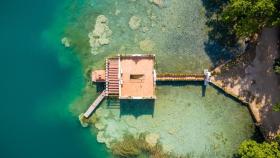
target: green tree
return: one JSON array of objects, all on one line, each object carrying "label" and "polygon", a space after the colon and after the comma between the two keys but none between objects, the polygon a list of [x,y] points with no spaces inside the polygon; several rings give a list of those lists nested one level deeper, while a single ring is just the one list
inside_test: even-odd
[{"label": "green tree", "polygon": [[239,147],[238,154],[241,158],[276,158],[280,157],[280,153],[279,146],[278,142],[273,142],[269,143],[265,142],[261,143],[257,143],[256,141],[252,140],[244,140]]},{"label": "green tree", "polygon": [[232,27],[232,31],[238,35],[240,37],[247,37],[259,32],[264,26],[267,26],[278,25],[280,21],[279,18],[279,0],[230,0],[229,4],[226,6],[222,14],[222,21]]}]

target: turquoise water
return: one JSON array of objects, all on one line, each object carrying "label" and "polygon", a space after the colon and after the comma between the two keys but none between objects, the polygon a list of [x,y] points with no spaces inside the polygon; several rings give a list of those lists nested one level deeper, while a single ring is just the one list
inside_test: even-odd
[{"label": "turquoise water", "polygon": [[[63,5],[63,1],[47,0],[49,1],[28,0],[26,1],[16,0],[0,2],[0,21],[1,19],[0,32],[1,36],[0,43],[0,69],[1,73],[0,84],[1,89],[0,96],[1,104],[0,116],[1,120],[0,141],[0,157],[5,158],[22,158],[26,157],[31,158],[39,157],[43,158],[58,157],[70,157],[74,158],[81,157],[107,157],[108,155],[104,147],[96,142],[95,138],[86,130],[81,128],[79,123],[75,116],[69,111],[69,105],[74,98],[79,95],[84,83],[80,64],[76,57],[68,50],[59,49],[60,45],[59,40],[57,45],[48,45],[43,36],[44,32],[52,25],[59,9]],[[62,54],[64,59],[58,60]]]},{"label": "turquoise water", "polygon": [[105,102],[96,112],[93,116],[99,120],[94,122],[94,126],[99,130],[97,137],[98,141],[106,143],[109,147],[114,139],[120,139],[124,134],[129,133],[137,136],[141,133],[151,133],[160,137],[158,141],[162,144],[165,151],[173,152],[182,155],[188,154],[194,157],[231,157],[236,152],[240,142],[245,139],[251,137],[254,130],[254,125],[250,116],[248,109],[232,99],[227,97],[220,91],[210,86],[206,88],[204,97],[202,83],[169,83],[163,84],[157,87],[157,99],[154,105],[146,102],[124,104],[120,103],[120,107],[115,105],[111,105]]},{"label": "turquoise water", "polygon": [[[152,4],[147,0],[86,0],[42,1],[28,0],[23,2],[15,0],[7,2],[0,2],[1,38],[0,69],[2,74],[0,79],[1,95],[1,106],[0,115],[3,126],[0,131],[1,147],[0,157],[92,157],[97,158],[110,157],[105,145],[96,141],[97,137],[108,145],[109,140],[113,138],[119,138],[128,131],[135,134],[135,129],[146,129],[142,132],[158,132],[161,136],[160,140],[167,149],[181,154],[188,153],[218,157],[231,156],[240,142],[244,139],[249,138],[254,132],[253,122],[246,107],[227,97],[212,87],[208,87],[205,98],[201,96],[201,86],[193,85],[162,85],[157,88],[158,99],[153,108],[144,106],[148,109],[133,109],[127,110],[108,107],[105,100],[98,113],[113,114],[99,116],[105,121],[98,125],[104,126],[100,131],[95,128],[82,128],[77,118],[97,95],[95,86],[86,86],[85,72],[93,68],[103,68],[105,57],[119,53],[156,53],[157,63],[156,67],[159,72],[200,72],[205,68],[212,67],[221,57],[225,51],[220,45],[211,41],[208,36],[207,18],[205,8],[200,0],[179,0],[167,1],[163,8]],[[108,25],[113,32],[108,45],[100,46],[94,55],[90,51],[88,33],[94,29],[96,17],[104,14],[108,19]],[[135,30],[130,29],[128,22],[133,15],[141,18],[141,23],[139,28]],[[71,48],[64,48],[60,41],[64,37],[70,39]],[[139,44],[144,41],[149,41],[144,50]],[[105,136],[99,133],[103,132],[107,138],[103,140]],[[207,43],[211,43],[211,48],[208,47]],[[120,113],[126,114],[120,118]],[[174,129],[169,128],[174,124]],[[114,129],[118,131],[111,133]],[[166,147],[166,143],[171,145]]]}]

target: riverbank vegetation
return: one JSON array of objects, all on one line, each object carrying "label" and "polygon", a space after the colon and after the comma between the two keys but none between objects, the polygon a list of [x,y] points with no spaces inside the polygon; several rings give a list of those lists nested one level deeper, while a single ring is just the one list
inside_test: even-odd
[{"label": "riverbank vegetation", "polygon": [[276,103],[273,107],[273,111],[276,112],[280,112],[280,103]]},{"label": "riverbank vegetation", "polygon": [[[242,39],[249,39],[254,42],[256,35],[260,34],[264,27],[271,27],[280,26],[280,0],[233,0],[225,1],[221,0],[221,2],[224,2],[220,10],[217,14],[217,20],[221,26],[226,27],[227,32],[223,36],[231,35],[231,37],[235,37],[236,39],[232,38],[233,40]],[[237,157],[257,158],[272,157],[280,157],[280,153],[279,136],[274,140],[258,142],[254,140],[244,140],[240,145],[238,151]],[[273,69],[275,73],[280,74],[280,59],[276,59],[274,64]],[[273,106],[273,111],[279,111],[280,107],[279,102]],[[226,41],[224,45],[228,45]]]},{"label": "riverbank vegetation", "polygon": [[275,73],[280,74],[280,58],[278,58],[277,60],[276,58],[274,65],[273,64],[273,69]]},{"label": "riverbank vegetation", "polygon": [[280,157],[280,149],[279,142],[275,141],[269,142],[257,143],[256,141],[252,140],[246,140],[241,143],[241,144],[238,151],[238,157],[251,158],[264,158],[269,157],[273,158]]},{"label": "riverbank vegetation", "polygon": [[255,33],[259,33],[262,29],[264,27],[279,26],[280,22],[280,0],[231,0],[228,4],[224,9],[221,15],[221,18],[224,23],[226,23],[237,36],[242,38],[246,37],[250,37],[254,35]]}]

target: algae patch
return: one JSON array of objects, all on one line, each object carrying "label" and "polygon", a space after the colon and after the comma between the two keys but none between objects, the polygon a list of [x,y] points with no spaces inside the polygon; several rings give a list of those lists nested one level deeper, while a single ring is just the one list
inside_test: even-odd
[{"label": "algae patch", "polygon": [[129,21],[129,27],[133,30],[135,30],[139,28],[141,24],[141,18],[137,16],[132,16]]},{"label": "algae patch", "polygon": [[95,27],[93,31],[88,34],[90,46],[91,46],[91,53],[96,55],[97,53],[98,55],[98,49],[100,46],[107,45],[110,43],[110,37],[112,34],[112,32],[108,25],[108,21],[107,17],[103,15],[99,15],[96,20]]},{"label": "algae patch", "polygon": [[168,153],[164,152],[162,146],[158,144],[152,146],[148,143],[145,140],[145,134],[141,134],[139,137],[135,137],[131,135],[125,135],[122,141],[115,142],[112,146],[112,151],[115,156],[124,157],[128,158],[131,157],[144,157],[161,158],[165,158],[178,157]]},{"label": "algae patch", "polygon": [[152,40],[148,39],[146,39],[144,40],[139,42],[140,49],[145,52],[149,52],[154,50],[155,44]]}]

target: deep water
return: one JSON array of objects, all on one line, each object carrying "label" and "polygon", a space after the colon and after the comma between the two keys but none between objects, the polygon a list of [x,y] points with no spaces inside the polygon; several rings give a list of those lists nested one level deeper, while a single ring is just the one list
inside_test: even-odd
[{"label": "deep water", "polygon": [[[45,32],[52,24],[64,1],[48,0],[49,1],[37,0],[5,0],[0,2],[0,32],[1,36],[0,41],[0,99],[0,118],[1,122],[0,133],[0,157],[3,158],[72,158],[82,157],[101,158],[108,156],[107,152],[103,146],[97,143],[95,138],[86,130],[81,128],[77,119],[70,111],[69,105],[73,99],[79,95],[84,83],[80,63],[76,56],[69,50],[60,49],[60,41],[56,41],[56,45],[49,44],[44,37]],[[59,36],[58,32],[54,31],[52,36]],[[55,37],[51,38],[55,41]]]}]

